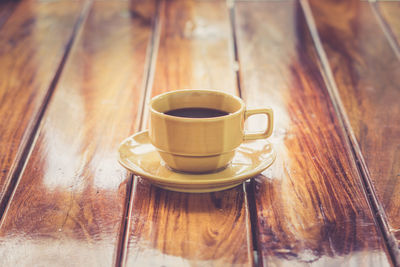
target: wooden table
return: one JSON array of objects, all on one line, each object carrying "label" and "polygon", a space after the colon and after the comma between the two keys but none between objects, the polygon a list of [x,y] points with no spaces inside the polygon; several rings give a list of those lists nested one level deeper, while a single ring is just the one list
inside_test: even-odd
[{"label": "wooden table", "polygon": [[[0,2],[0,266],[253,266],[392,266],[400,264],[399,242],[400,236],[400,2],[347,0],[217,1],[184,0],[112,1],[23,0]],[[217,89],[241,96],[249,107],[273,106],[276,118],[275,130],[271,140],[278,154],[273,166],[258,176],[233,189],[215,193],[193,194],[171,192],[152,186],[144,179],[131,175],[117,163],[117,146],[124,138],[147,127],[148,113],[146,104],[151,97],[166,91],[185,88],[206,88]]]}]

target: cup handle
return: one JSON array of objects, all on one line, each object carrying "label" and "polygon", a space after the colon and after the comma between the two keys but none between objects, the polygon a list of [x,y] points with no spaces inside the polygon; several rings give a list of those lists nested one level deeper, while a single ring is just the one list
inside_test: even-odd
[{"label": "cup handle", "polygon": [[267,138],[272,135],[273,127],[273,110],[270,108],[264,108],[260,109],[247,110],[246,109],[244,117],[246,121],[248,117],[249,117],[256,114],[263,114],[267,115],[268,119],[268,124],[266,130],[262,132],[254,133],[245,133],[244,138],[244,140],[248,140],[261,139]]}]

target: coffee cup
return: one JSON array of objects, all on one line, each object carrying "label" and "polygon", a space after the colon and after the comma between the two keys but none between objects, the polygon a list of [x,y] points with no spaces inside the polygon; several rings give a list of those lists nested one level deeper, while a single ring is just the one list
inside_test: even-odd
[{"label": "coffee cup", "polygon": [[[150,102],[150,116],[149,137],[152,144],[157,150],[161,158],[167,166],[176,171],[195,173],[204,173],[217,171],[226,167],[234,156],[235,150],[243,141],[256,139],[267,138],[272,134],[273,126],[273,112],[271,108],[266,108],[250,110],[246,110],[243,100],[238,97],[220,91],[189,89],[168,92],[154,97]],[[264,132],[246,133],[244,129],[245,119],[256,114],[265,114],[268,119],[267,127]]]}]

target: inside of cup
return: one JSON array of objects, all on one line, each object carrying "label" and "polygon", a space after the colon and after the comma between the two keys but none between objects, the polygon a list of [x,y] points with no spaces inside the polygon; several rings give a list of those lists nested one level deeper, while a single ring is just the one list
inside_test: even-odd
[{"label": "inside of cup", "polygon": [[215,91],[187,90],[182,90],[171,93],[163,95],[155,99],[152,103],[152,108],[157,111],[163,113],[171,110],[187,108],[204,108],[215,109],[227,112],[228,113],[233,113],[240,110],[242,107],[241,101],[234,97],[223,93]]}]

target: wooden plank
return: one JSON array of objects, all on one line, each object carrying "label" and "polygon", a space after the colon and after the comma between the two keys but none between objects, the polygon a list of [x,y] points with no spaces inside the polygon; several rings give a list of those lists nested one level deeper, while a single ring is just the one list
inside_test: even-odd
[{"label": "wooden plank", "polygon": [[[214,193],[195,194],[177,193],[156,188],[140,178],[137,178],[132,196],[131,205],[130,227],[127,232],[128,245],[124,263],[128,266],[221,266],[235,265],[246,266],[252,265],[252,248],[249,217],[246,198],[242,185],[230,190]],[[185,88],[207,88],[224,90],[233,94],[237,92],[236,80],[232,66],[233,56],[228,10],[224,1],[196,1],[179,0],[175,1],[162,1],[160,9],[160,38],[156,64],[153,89],[149,95],[153,96],[166,91]]]},{"label": "wooden plank", "polygon": [[52,82],[56,77],[57,72],[62,66],[63,58],[68,48],[83,5],[82,2],[48,2],[22,1],[0,30],[0,214],[2,212],[15,182],[14,175],[18,175],[20,164],[22,164],[26,148],[32,140],[28,140],[34,131],[46,104],[46,100],[52,91]]},{"label": "wooden plank", "polygon": [[155,95],[171,90],[190,88],[211,89],[217,89],[237,95],[237,89],[235,75],[233,71],[233,51],[231,51],[231,32],[229,24],[228,10],[224,1],[215,1],[218,3],[213,3],[190,1],[185,2],[179,1],[166,2],[167,4],[161,13],[161,38],[155,73],[154,84],[152,93]]},{"label": "wooden plank", "polygon": [[127,136],[135,131],[134,127],[142,99],[142,84],[146,54],[151,32],[151,19],[154,14],[154,4],[150,1],[140,3],[99,1],[94,3],[83,29],[78,36],[61,78],[44,117],[34,148],[0,228],[0,256],[2,264],[6,266],[25,266],[29,265],[48,266],[109,266],[117,264],[119,260],[120,247],[129,190],[132,178],[117,162],[117,145]]},{"label": "wooden plank", "polygon": [[236,22],[242,93],[248,105],[253,106],[271,105],[275,111],[276,123],[272,140],[278,153],[277,160],[271,168],[256,178],[253,184],[255,206],[257,243],[262,266],[306,266],[310,265],[327,266],[335,265],[384,266],[392,265],[383,240],[375,222],[342,127],[336,115],[317,61],[313,43],[299,3],[294,1],[267,2],[237,2],[236,7]]},{"label": "wooden plank", "polygon": [[[367,3],[356,1],[345,3],[328,2],[325,6],[312,0],[311,4],[322,43],[328,59],[337,88],[343,112],[347,114],[349,130],[352,134],[352,142],[362,167],[368,183],[373,186],[371,190],[383,220],[387,220],[389,230],[388,237],[400,240],[400,137],[400,107],[399,103],[400,95],[400,64],[385,35],[380,27]],[[339,24],[337,18],[340,14],[343,18]],[[400,254],[396,252],[398,260]]]}]

